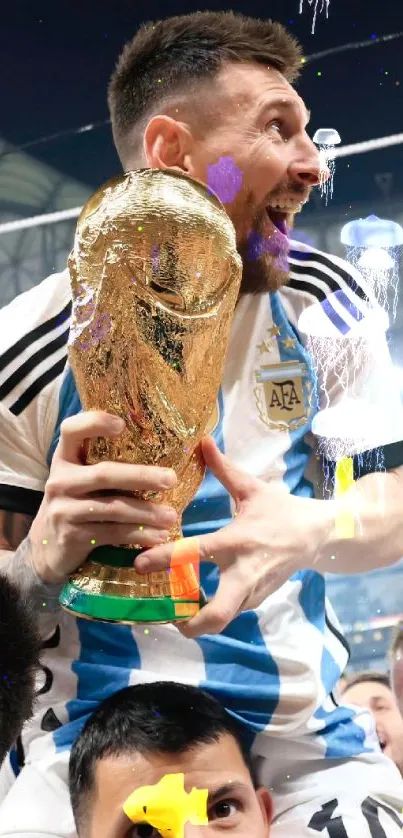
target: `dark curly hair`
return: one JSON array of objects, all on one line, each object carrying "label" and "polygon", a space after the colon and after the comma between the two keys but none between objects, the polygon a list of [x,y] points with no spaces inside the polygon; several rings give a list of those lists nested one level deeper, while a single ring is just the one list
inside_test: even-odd
[{"label": "dark curly hair", "polygon": [[34,616],[30,607],[14,584],[7,577],[0,575],[0,764],[13,743],[17,738],[25,721],[32,716],[35,691],[35,676],[39,668],[39,658],[41,642]]}]

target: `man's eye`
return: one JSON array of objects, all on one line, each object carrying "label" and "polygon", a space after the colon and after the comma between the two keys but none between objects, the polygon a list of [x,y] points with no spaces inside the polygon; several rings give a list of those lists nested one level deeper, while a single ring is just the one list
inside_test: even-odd
[{"label": "man's eye", "polygon": [[284,134],[284,125],[282,121],[280,120],[272,120],[267,126],[267,130],[272,130],[276,133],[282,135]]},{"label": "man's eye", "polygon": [[239,811],[240,806],[238,802],[234,800],[223,800],[213,805],[209,811],[209,820],[229,818],[235,814]]}]

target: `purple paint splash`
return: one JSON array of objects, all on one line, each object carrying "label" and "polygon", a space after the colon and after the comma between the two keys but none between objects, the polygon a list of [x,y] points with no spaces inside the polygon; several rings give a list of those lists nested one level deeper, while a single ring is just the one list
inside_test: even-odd
[{"label": "purple paint splash", "polygon": [[84,343],[81,339],[78,343],[79,347],[83,350],[87,350],[91,346],[98,346],[103,338],[104,338],[111,328],[111,320],[109,314],[103,313],[98,317],[93,326],[90,327],[89,332],[90,337],[88,341]]},{"label": "purple paint splash", "polygon": [[223,204],[232,203],[242,186],[243,177],[243,173],[235,163],[232,158],[228,157],[219,157],[219,163],[208,165],[208,174],[207,178],[208,188],[207,190],[209,194],[216,194]]},{"label": "purple paint splash", "polygon": [[290,249],[290,243],[287,237],[276,228],[270,239],[253,230],[248,236],[247,249],[247,258],[251,261],[256,260],[266,253],[271,254],[274,258],[274,264],[277,269],[285,272],[289,272],[290,268],[288,257]]},{"label": "purple paint splash", "polygon": [[160,267],[160,260],[159,249],[160,251],[159,245],[155,245],[152,247],[151,254],[151,260],[152,270],[154,275],[159,273]]}]

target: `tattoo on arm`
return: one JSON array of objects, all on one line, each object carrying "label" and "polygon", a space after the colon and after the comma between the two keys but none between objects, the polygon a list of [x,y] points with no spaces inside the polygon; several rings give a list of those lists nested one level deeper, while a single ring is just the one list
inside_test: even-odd
[{"label": "tattoo on arm", "polygon": [[60,607],[58,600],[62,585],[49,585],[44,583],[36,573],[31,560],[31,548],[29,534],[33,518],[25,514],[5,511],[0,511],[0,574],[7,576],[17,585],[21,592],[36,608],[40,609],[41,613],[58,611]]}]

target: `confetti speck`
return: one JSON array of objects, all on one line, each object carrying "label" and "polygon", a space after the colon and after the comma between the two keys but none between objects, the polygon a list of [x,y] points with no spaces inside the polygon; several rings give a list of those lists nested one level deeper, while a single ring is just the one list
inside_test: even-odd
[{"label": "confetti speck", "polygon": [[96,543],[96,540],[95,539],[91,539],[90,543],[93,545],[97,544]]},{"label": "confetti speck", "polygon": [[47,539],[43,539],[42,542],[42,544],[46,545],[47,543],[48,545],[48,541]]}]

